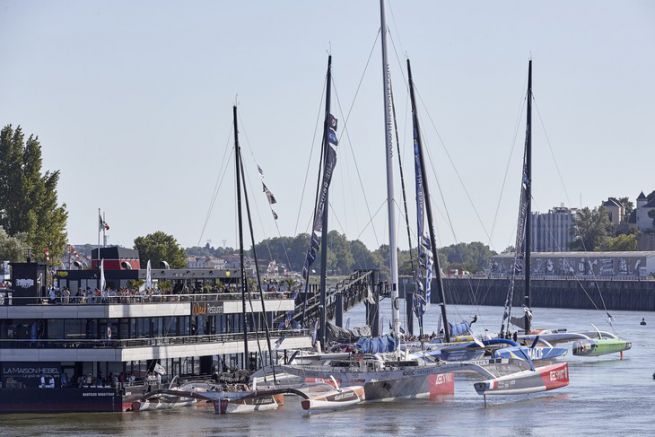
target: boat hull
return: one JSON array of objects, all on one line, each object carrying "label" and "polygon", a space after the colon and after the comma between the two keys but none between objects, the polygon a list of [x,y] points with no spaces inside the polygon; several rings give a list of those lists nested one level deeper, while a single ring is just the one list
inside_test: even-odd
[{"label": "boat hull", "polygon": [[275,410],[284,404],[284,395],[272,395],[270,396],[265,396],[242,399],[222,399],[213,401],[214,409],[217,414],[236,414],[251,413],[261,411],[266,411]]},{"label": "boat hull", "polygon": [[144,390],[128,391],[123,395],[110,388],[100,388],[90,387],[88,388],[66,388],[46,389],[32,388],[10,389],[4,388],[0,390],[0,413],[54,413],[63,412],[67,413],[74,412],[124,412],[132,409],[132,403],[143,396]]},{"label": "boat hull", "polygon": [[479,395],[513,395],[533,393],[561,388],[567,386],[569,382],[568,363],[558,363],[550,365],[539,367],[534,370],[527,370],[511,374],[490,380],[475,383],[474,387]]},{"label": "boat hull", "polygon": [[572,350],[573,355],[580,356],[600,356],[615,353],[621,353],[624,351],[631,349],[631,343],[627,341],[619,339],[592,339],[588,340],[581,340],[574,343]]},{"label": "boat hull", "polygon": [[301,401],[301,405],[304,410],[332,410],[344,408],[356,405],[364,401],[365,399],[365,391],[363,386],[352,386],[341,389],[335,389]]}]

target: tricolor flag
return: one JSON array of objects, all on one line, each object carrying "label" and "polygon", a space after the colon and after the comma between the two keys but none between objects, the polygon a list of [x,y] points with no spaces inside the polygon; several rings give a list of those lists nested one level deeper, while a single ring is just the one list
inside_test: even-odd
[{"label": "tricolor flag", "polygon": [[101,214],[99,214],[99,231],[105,230],[105,231],[110,229],[109,225],[107,223],[103,218]]}]

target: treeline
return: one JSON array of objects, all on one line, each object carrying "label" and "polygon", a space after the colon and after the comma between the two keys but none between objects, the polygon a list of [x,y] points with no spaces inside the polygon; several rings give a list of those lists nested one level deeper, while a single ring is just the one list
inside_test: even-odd
[{"label": "treeline", "polygon": [[[600,206],[592,209],[587,207],[582,208],[577,211],[574,220],[574,225],[571,231],[573,240],[569,249],[576,251],[632,251],[637,250],[637,231],[636,226],[630,226],[629,219],[634,209],[633,203],[626,197],[622,197],[617,200],[624,206],[624,219],[617,227],[611,224],[608,213],[604,207]],[[648,202],[655,200],[655,190],[646,196]],[[655,226],[655,211],[650,211],[649,215]]]},{"label": "treeline", "polygon": [[[388,245],[382,245],[372,252],[361,240],[348,240],[344,234],[331,230],[328,235],[327,269],[330,274],[339,275],[346,275],[357,269],[378,269],[386,272],[389,249]],[[258,258],[264,261],[274,260],[279,264],[289,265],[290,270],[298,272],[302,271],[309,244],[309,234],[302,233],[294,237],[279,237],[266,239],[255,245]],[[471,242],[447,246],[439,249],[439,259],[442,270],[455,269],[468,271],[472,273],[481,271],[488,266],[491,256],[497,254],[487,246],[479,242]],[[219,257],[237,253],[236,249],[219,247],[215,248],[207,244],[203,247],[193,247],[186,250],[188,256],[212,256]],[[408,275],[412,274],[412,260],[416,264],[416,249],[410,254],[410,250],[400,250],[398,255],[399,273]],[[319,248],[317,258],[311,268],[317,272],[320,271],[321,256]]]},{"label": "treeline", "polygon": [[65,204],[60,206],[57,197],[57,186],[60,176],[59,171],[42,171],[41,145],[37,136],[31,135],[26,139],[20,125],[14,129],[11,125],[7,125],[0,131],[0,260],[20,260],[30,253],[33,260],[43,262],[58,260],[64,254],[67,240],[66,229],[67,213]]}]

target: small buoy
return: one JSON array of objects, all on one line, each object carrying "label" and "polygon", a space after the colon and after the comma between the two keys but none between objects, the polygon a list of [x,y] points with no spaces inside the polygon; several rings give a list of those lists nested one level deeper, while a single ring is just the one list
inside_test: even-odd
[{"label": "small buoy", "polygon": [[641,326],[645,326],[647,324],[645,320],[646,319],[642,317],[642,319],[640,323]]}]

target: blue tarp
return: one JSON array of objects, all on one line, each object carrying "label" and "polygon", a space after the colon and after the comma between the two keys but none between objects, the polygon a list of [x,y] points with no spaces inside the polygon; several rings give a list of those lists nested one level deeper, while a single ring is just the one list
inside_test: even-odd
[{"label": "blue tarp", "polygon": [[364,353],[372,353],[391,352],[396,349],[396,342],[395,338],[389,335],[386,335],[381,337],[369,338],[362,337],[357,341],[356,345],[358,349]]},{"label": "blue tarp", "polygon": [[453,336],[457,336],[461,335],[468,334],[470,329],[470,325],[467,321],[463,321],[458,324],[449,323],[450,329],[450,335]]}]

